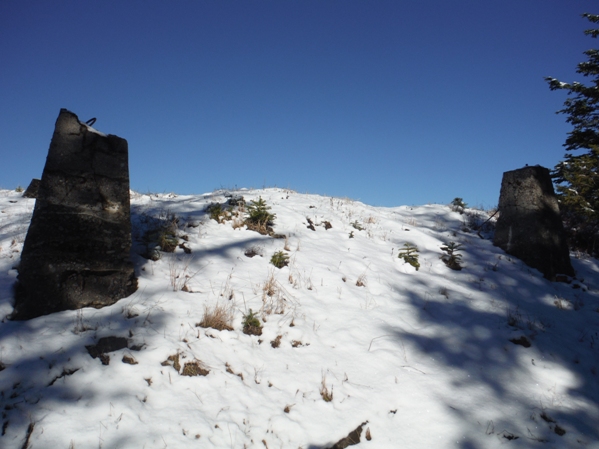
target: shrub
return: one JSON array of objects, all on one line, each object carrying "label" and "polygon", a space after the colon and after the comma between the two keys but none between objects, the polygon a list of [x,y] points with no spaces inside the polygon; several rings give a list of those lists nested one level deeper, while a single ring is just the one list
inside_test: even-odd
[{"label": "shrub", "polygon": [[404,249],[399,252],[398,257],[404,259],[405,262],[411,265],[418,271],[420,266],[418,259],[418,254],[419,250],[418,250],[417,246],[410,243],[404,243]]},{"label": "shrub", "polygon": [[250,204],[247,207],[248,216],[245,221],[247,228],[256,231],[264,235],[269,234],[272,230],[271,226],[273,225],[276,215],[269,212],[270,208],[260,196],[258,200],[251,200]]},{"label": "shrub", "polygon": [[289,264],[289,257],[286,253],[282,251],[277,251],[279,252],[274,253],[272,257],[271,258],[270,263],[279,269]]},{"label": "shrub", "polygon": [[252,309],[250,309],[248,314],[244,315],[242,323],[243,325],[243,333],[250,335],[262,335],[262,326],[259,319],[256,314],[253,313]]},{"label": "shrub", "polygon": [[441,256],[442,261],[451,269],[458,271],[462,269],[460,262],[462,255],[455,252],[462,247],[462,244],[457,244],[454,242],[450,242],[441,247],[441,250],[447,253]]},{"label": "shrub", "polygon": [[351,223],[351,225],[354,229],[358,230],[362,230],[364,229],[360,223],[356,220],[355,221]]},{"label": "shrub", "polygon": [[159,251],[173,253],[179,244],[179,238],[177,237],[179,218],[173,214],[166,214],[166,217],[156,218],[148,217],[148,227],[144,233],[142,239],[146,246],[146,251],[142,256],[152,260],[156,260],[160,259],[160,255]]},{"label": "shrub", "polygon": [[209,215],[210,219],[212,219],[218,222],[218,223],[222,223],[224,221],[225,213],[221,205],[222,204],[215,203],[211,204],[206,207],[206,211]]},{"label": "shrub", "polygon": [[467,206],[467,205],[463,200],[462,198],[457,197],[453,199],[451,203],[451,207],[452,211],[457,212],[461,214],[463,213]]},{"label": "shrub", "polygon": [[23,189],[20,185],[16,187],[15,192],[17,192],[18,193],[23,192],[24,189]]},{"label": "shrub", "polygon": [[[224,209],[222,204],[216,203],[212,203],[206,207],[205,211],[209,214],[210,218],[213,219],[219,223],[223,223],[226,221],[231,220],[239,215],[238,210],[234,210],[234,207],[231,205]],[[240,222],[237,226],[238,227],[242,226]]]}]

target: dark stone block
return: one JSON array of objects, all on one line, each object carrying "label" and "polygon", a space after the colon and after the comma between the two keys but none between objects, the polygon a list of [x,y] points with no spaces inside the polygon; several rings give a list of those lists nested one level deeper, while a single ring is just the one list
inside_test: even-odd
[{"label": "dark stone block", "polygon": [[80,122],[75,114],[62,109],[57,120],[40,184],[34,211],[23,249],[15,292],[15,309],[12,319],[28,319],[63,310],[107,306],[133,293],[137,288],[137,281],[130,258],[131,236],[128,159],[127,141],[114,135],[105,135]]},{"label": "dark stone block", "polygon": [[548,168],[535,166],[504,172],[499,201],[499,218],[497,222],[493,244],[500,247],[507,253],[520,259],[528,265],[541,271],[546,279],[555,280],[558,273],[574,277],[574,271],[570,261],[569,252],[557,201]]},{"label": "dark stone block", "polygon": [[22,196],[26,198],[37,198],[39,187],[41,180],[37,179],[32,179],[31,183],[29,185],[25,191]]}]

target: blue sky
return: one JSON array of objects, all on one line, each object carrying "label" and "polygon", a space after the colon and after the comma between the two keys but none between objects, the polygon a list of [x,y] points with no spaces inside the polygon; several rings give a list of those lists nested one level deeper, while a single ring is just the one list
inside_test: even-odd
[{"label": "blue sky", "polygon": [[561,107],[566,94],[550,91],[542,77],[553,76],[566,81],[586,81],[575,73],[576,64],[586,59],[582,52],[599,44],[582,33],[592,24],[579,16],[584,12],[598,13],[596,0],[510,0],[328,1],[324,0],[232,1],[4,1],[0,2],[0,188],[13,188],[41,175],[58,111],[64,106],[84,120],[97,116],[96,129],[128,139],[132,189],[144,192],[204,193],[219,188],[278,186],[305,192],[353,198],[374,205],[389,206],[448,202],[459,196],[471,205],[496,206],[503,172],[529,164],[552,167],[564,157],[563,143],[570,128],[556,111]]}]

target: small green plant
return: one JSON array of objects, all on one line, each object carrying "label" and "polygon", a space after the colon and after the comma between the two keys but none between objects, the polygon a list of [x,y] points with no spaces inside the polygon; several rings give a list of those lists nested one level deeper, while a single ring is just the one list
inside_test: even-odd
[{"label": "small green plant", "polygon": [[170,253],[174,252],[179,243],[179,239],[171,229],[165,228],[160,232],[158,240],[158,244],[163,252],[167,252]]},{"label": "small green plant", "polygon": [[248,216],[245,221],[245,223],[248,229],[256,231],[264,235],[267,235],[272,232],[271,226],[273,226],[276,215],[269,212],[270,208],[260,196],[258,200],[251,200],[250,204],[247,207],[247,212]]},{"label": "small green plant", "polygon": [[351,223],[351,226],[357,230],[364,230],[364,229],[361,225],[356,219],[355,221]]},{"label": "small green plant", "polygon": [[463,213],[467,206],[467,205],[463,200],[462,198],[457,197],[453,199],[451,203],[451,207],[452,211],[457,212],[461,214]]},{"label": "small green plant", "polygon": [[160,251],[168,253],[173,253],[179,244],[179,238],[177,237],[179,218],[173,214],[168,214],[163,218],[149,218],[148,228],[144,233],[142,239],[146,246],[146,251],[142,256],[155,261],[161,258]]},{"label": "small green plant", "polygon": [[286,253],[282,251],[277,251],[279,252],[274,253],[270,260],[270,263],[279,269],[289,264],[289,257]]},{"label": "small green plant", "polygon": [[243,333],[250,335],[262,335],[262,326],[259,319],[253,312],[251,308],[248,313],[244,315],[242,323],[243,325]]},{"label": "small green plant", "polygon": [[20,185],[16,187],[15,191],[18,193],[23,192],[24,189],[20,186]]},{"label": "small green plant", "polygon": [[[210,218],[220,223],[232,220],[239,215],[239,211],[234,209],[242,206],[234,206],[230,205],[225,209],[222,204],[217,203],[213,203],[206,207],[206,212],[209,214]],[[237,227],[239,227],[242,225],[241,221]]]},{"label": "small green plant", "polygon": [[442,261],[447,265],[450,269],[458,271],[462,269],[460,262],[462,255],[456,252],[458,250],[462,247],[462,244],[457,244],[454,242],[450,242],[441,247],[441,250],[447,252],[441,256]]},{"label": "small green plant", "polygon": [[224,221],[225,213],[221,205],[222,204],[214,203],[207,206],[206,211],[209,214],[210,218],[218,222],[218,223],[222,223]]},{"label": "small green plant", "polygon": [[405,262],[411,265],[418,271],[420,267],[420,264],[418,260],[418,253],[419,251],[417,246],[410,243],[404,243],[404,249],[398,253],[398,257],[404,259]]}]

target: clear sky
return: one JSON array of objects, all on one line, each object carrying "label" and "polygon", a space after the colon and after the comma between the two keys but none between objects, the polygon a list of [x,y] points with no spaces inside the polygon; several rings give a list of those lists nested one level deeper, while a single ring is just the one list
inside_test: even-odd
[{"label": "clear sky", "polygon": [[556,111],[561,108],[566,94],[550,91],[542,77],[586,81],[575,73],[576,64],[586,59],[582,51],[599,46],[599,42],[582,34],[591,24],[579,15],[599,12],[597,0],[391,0],[298,0],[48,1],[0,1],[0,188],[26,187],[31,178],[41,176],[56,118],[62,106],[74,112],[84,121],[97,116],[96,129],[128,139],[132,189],[144,192],[204,193],[219,188],[278,186],[311,193],[345,197],[386,206],[449,202],[458,196],[471,205],[496,206],[503,172],[530,164],[552,167],[564,157],[563,143],[570,128]]}]

